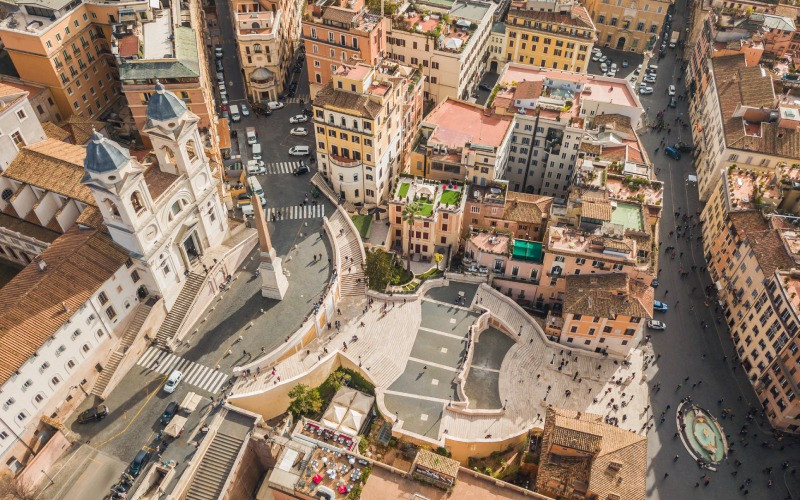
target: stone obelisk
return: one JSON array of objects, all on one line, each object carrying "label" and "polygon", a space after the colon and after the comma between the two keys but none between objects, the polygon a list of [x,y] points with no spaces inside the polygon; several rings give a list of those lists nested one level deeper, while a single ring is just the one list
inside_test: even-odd
[{"label": "stone obelisk", "polygon": [[259,269],[262,282],[261,290],[263,297],[279,300],[282,300],[288,287],[288,281],[283,273],[281,261],[271,244],[271,240],[268,230],[266,218],[258,196],[251,198],[251,202],[254,208],[254,222],[259,236],[260,258]]}]

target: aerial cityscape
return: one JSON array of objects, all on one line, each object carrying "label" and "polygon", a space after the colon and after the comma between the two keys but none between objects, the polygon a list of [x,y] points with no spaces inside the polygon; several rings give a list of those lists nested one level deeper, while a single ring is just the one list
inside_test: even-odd
[{"label": "aerial cityscape", "polygon": [[0,499],[261,499],[570,499],[621,500],[703,498],[800,499],[800,2],[782,0],[0,0]]}]

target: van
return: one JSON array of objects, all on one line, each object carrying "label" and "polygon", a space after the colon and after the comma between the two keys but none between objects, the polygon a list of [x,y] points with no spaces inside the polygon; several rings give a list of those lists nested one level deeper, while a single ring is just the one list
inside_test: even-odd
[{"label": "van", "polygon": [[239,122],[241,118],[238,105],[231,105],[230,107],[230,111],[231,119],[235,122]]},{"label": "van", "polygon": [[257,178],[253,176],[249,176],[247,180],[248,180],[248,186],[250,190],[252,195],[256,196],[260,199],[262,206],[266,204],[266,200],[264,192]]},{"label": "van", "polygon": [[174,392],[177,386],[181,380],[183,375],[179,370],[173,370],[165,384],[164,387],[165,392],[170,393]]},{"label": "van", "polygon": [[240,205],[240,207],[242,211],[243,216],[248,217],[252,217],[254,214],[254,208],[252,204],[248,203],[246,204]]},{"label": "van", "polygon": [[289,149],[289,155],[298,156],[310,156],[310,150],[309,146],[303,145],[297,145],[299,146],[294,146]]},{"label": "van", "polygon": [[676,160],[680,160],[681,158],[681,153],[675,148],[671,146],[667,146],[664,150],[664,153],[669,157]]},{"label": "van", "polygon": [[247,163],[247,171],[248,175],[262,175],[266,173],[265,165],[263,161],[259,160],[249,160]]},{"label": "van", "polygon": [[247,127],[246,130],[247,143],[252,146],[253,145],[257,143],[257,134],[254,127]]},{"label": "van", "polygon": [[145,450],[140,450],[135,457],[130,466],[130,475],[135,477],[139,475],[150,458],[150,453]]},{"label": "van", "polygon": [[262,158],[262,149],[260,144],[259,143],[255,143],[252,147],[252,159],[259,160],[263,159]]}]

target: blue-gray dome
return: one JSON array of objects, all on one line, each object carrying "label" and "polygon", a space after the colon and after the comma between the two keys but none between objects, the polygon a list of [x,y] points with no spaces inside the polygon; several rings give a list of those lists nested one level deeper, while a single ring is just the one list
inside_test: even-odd
[{"label": "blue-gray dome", "polygon": [[110,140],[95,131],[92,135],[86,149],[86,155],[84,161],[84,168],[88,171],[99,173],[103,173],[113,171],[126,164],[130,159],[130,155],[129,150]]},{"label": "blue-gray dome", "polygon": [[155,87],[155,92],[151,97],[148,104],[146,114],[147,118],[157,121],[167,121],[179,118],[188,111],[184,102],[173,93],[166,90],[162,83],[157,83]]}]

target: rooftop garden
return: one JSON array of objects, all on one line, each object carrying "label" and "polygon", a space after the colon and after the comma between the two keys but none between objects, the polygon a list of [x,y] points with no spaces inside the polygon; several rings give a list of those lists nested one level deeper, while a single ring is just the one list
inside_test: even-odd
[{"label": "rooftop garden", "polygon": [[461,199],[461,191],[453,190],[448,190],[444,190],[440,198],[440,202],[445,205],[458,205]]},{"label": "rooftop garden", "polygon": [[352,215],[351,218],[356,228],[363,239],[368,239],[370,234],[371,224],[373,217],[370,215]]},{"label": "rooftop garden", "polygon": [[432,216],[436,207],[451,208],[457,208],[461,202],[464,186],[460,184],[427,180],[422,178],[402,177],[396,187],[392,201],[410,204],[417,201],[419,206],[416,210],[417,215],[425,217]]}]

